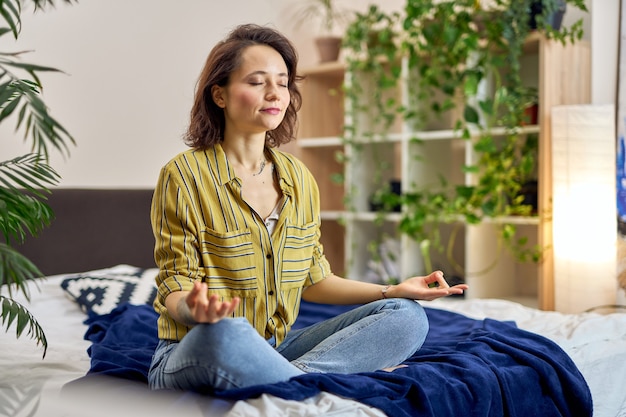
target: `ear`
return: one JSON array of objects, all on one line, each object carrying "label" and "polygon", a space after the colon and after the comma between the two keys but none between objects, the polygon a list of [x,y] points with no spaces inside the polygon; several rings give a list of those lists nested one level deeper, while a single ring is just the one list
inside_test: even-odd
[{"label": "ear", "polygon": [[223,97],[223,88],[217,85],[213,85],[211,89],[211,92],[212,98],[215,103],[218,107],[223,108],[225,107],[225,101]]}]

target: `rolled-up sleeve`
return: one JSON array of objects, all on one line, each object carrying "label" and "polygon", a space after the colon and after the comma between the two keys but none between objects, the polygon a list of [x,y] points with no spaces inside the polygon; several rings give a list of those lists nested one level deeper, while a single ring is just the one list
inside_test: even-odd
[{"label": "rolled-up sleeve", "polygon": [[183,189],[180,185],[180,179],[172,173],[174,166],[168,164],[161,171],[152,201],[151,214],[151,220],[155,242],[154,256],[159,272],[156,279],[158,291],[155,308],[159,313],[165,309],[165,298],[174,291],[188,291],[192,289],[194,281],[198,278],[198,269],[199,261],[197,236],[192,214],[188,206],[188,202]]}]

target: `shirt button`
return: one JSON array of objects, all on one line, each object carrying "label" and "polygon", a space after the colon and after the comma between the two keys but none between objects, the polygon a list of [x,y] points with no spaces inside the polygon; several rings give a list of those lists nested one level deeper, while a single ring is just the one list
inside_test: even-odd
[{"label": "shirt button", "polygon": [[274,291],[269,291],[268,294],[270,295],[274,295]]},{"label": "shirt button", "polygon": [[267,259],[271,259],[272,255],[271,254],[267,254],[266,257]]}]

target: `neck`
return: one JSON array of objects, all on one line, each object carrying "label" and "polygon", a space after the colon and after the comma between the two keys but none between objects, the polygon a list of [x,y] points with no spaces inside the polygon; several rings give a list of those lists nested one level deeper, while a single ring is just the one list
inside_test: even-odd
[{"label": "neck", "polygon": [[227,159],[236,172],[240,176],[245,176],[250,175],[255,177],[260,175],[267,169],[267,165],[271,165],[265,153],[265,149],[251,149],[251,147],[234,147],[226,145],[222,142],[222,147]]}]

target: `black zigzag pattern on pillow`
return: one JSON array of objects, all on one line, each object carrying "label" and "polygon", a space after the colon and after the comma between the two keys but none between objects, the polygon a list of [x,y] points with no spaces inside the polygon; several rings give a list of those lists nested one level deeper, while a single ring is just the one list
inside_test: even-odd
[{"label": "black zigzag pattern on pillow", "polygon": [[85,313],[106,314],[110,313],[113,309],[122,304],[127,303],[139,305],[144,304],[150,304],[154,301],[157,291],[155,283],[156,269],[146,269],[125,265],[119,265],[115,267],[71,275],[62,280],[61,287],[80,307]]}]

